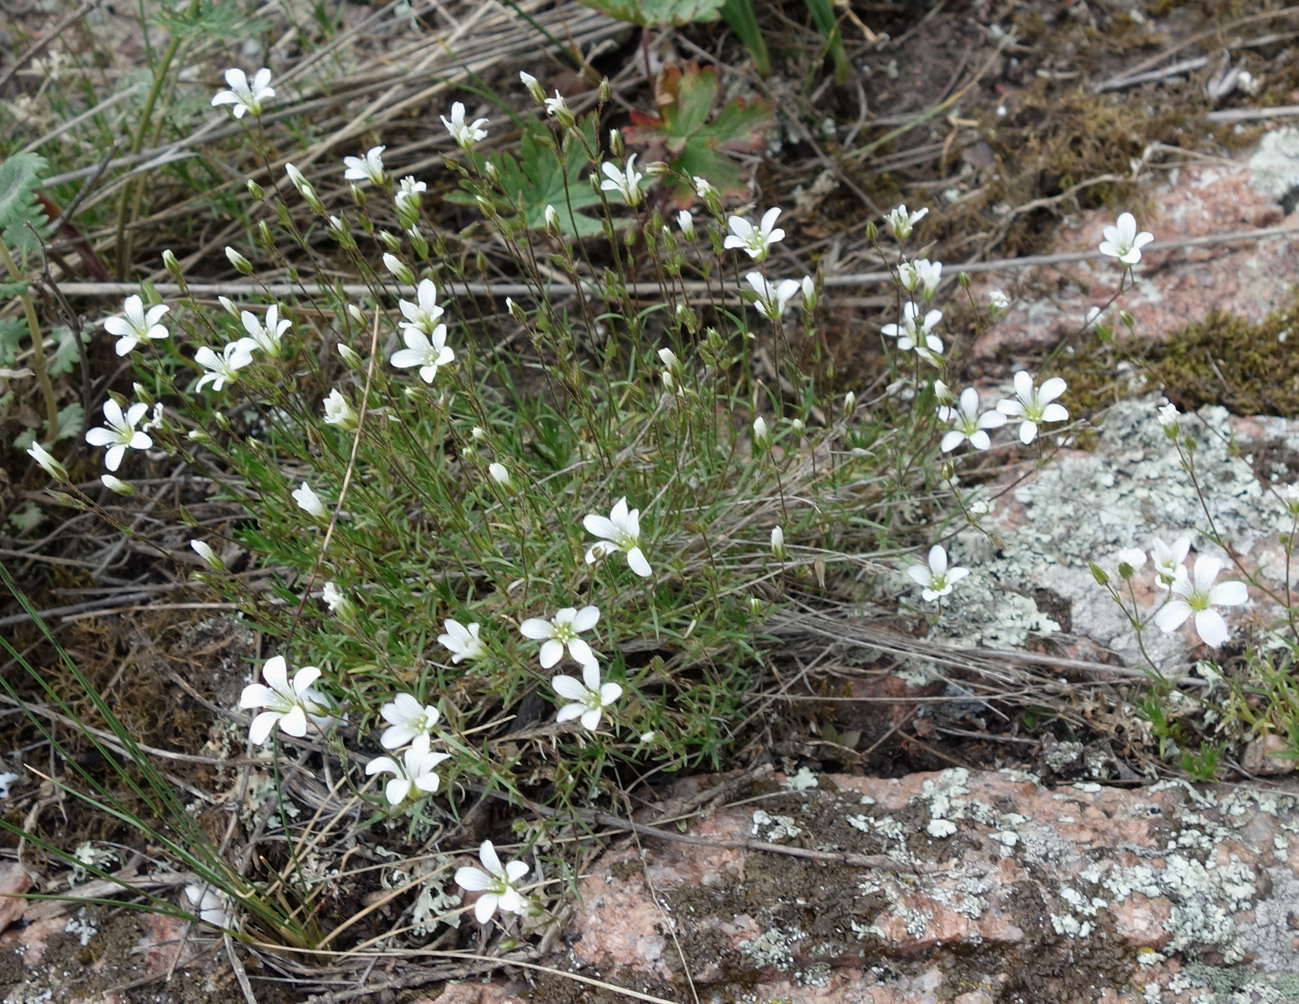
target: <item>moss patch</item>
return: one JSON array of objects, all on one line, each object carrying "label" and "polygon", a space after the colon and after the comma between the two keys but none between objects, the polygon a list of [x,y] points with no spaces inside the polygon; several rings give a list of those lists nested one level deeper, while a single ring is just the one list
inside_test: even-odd
[{"label": "moss patch", "polygon": [[1299,415],[1299,296],[1290,305],[1256,324],[1232,314],[1214,312],[1201,322],[1173,334],[1163,344],[1151,347],[1150,377],[1161,385],[1166,396],[1181,410],[1190,411],[1207,404],[1218,404],[1238,415],[1273,415],[1289,418]]}]

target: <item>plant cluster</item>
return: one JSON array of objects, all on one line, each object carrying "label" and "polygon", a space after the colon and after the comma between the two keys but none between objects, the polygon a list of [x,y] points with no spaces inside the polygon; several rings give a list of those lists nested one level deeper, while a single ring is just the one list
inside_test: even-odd
[{"label": "plant cluster", "polygon": [[[1016,371],[1009,394],[985,410],[978,387],[955,389],[961,336],[943,327],[943,263],[904,254],[924,210],[897,206],[882,221],[894,249],[899,319],[880,330],[894,381],[876,397],[839,396],[820,376],[819,280],[775,268],[781,210],[729,211],[716,184],[662,160],[639,164],[618,130],[598,142],[599,108],[581,115],[527,72],[519,75],[539,110],[523,127],[519,156],[484,149],[492,124],[456,101],[440,121],[459,152],[444,159],[476,217],[460,235],[439,228],[425,210],[426,181],[390,173],[380,144],[342,160],[351,207],[330,206],[292,163],[276,190],[248,183],[258,219],[253,246],[225,250],[248,295],[213,306],[190,292],[175,255],[162,258],[183,295],[163,304],[144,289],[102,324],[136,377],[130,397],[111,393],[85,442],[105,450],[103,484],[123,496],[147,492],[124,477],[131,466],[166,455],[194,470],[226,509],[220,525],[201,525],[182,508],[206,582],[279,646],[240,695],[249,744],[278,771],[281,747],[307,741],[370,813],[365,825],[416,829],[458,814],[469,797],[495,796],[574,820],[573,806],[609,796],[621,771],[666,772],[719,761],[751,707],[751,688],[774,644],[762,631],[771,609],[834,572],[919,585],[921,600],[941,606],[974,571],[950,562],[947,534],[894,516],[919,497],[958,510],[976,531],[990,503],[958,477],[967,457],[994,449],[993,432],[1017,424],[1006,450],[1050,451],[1048,430],[1067,436],[1064,378]],[[1188,538],[1151,553],[1163,602],[1147,617],[1131,604],[1133,628],[1177,631],[1186,621],[1214,648],[1230,634],[1219,609],[1245,603],[1244,582],[1218,582],[1221,560],[1201,554],[1187,571]],[[479,922],[544,913],[539,830],[522,828],[539,879],[526,888],[527,861],[502,861],[491,840],[453,877]],[[184,891],[191,914],[235,931],[249,914],[271,924],[257,890],[214,865]],[[256,150],[270,159],[260,121],[277,94],[267,71],[229,70],[211,105],[228,109]],[[491,231],[529,291],[500,303],[463,234]],[[1150,236],[1125,212],[1099,246],[1130,274]],[[63,488],[56,497],[73,507],[95,507],[40,441],[27,451]],[[253,592],[225,558],[243,549],[274,574],[272,594]],[[344,295],[311,232],[326,234],[330,255],[365,280],[366,296]],[[259,275],[271,262],[291,274],[299,292],[291,301],[270,294]],[[971,305],[991,322],[1013,308],[1003,292]],[[1124,552],[1117,575],[1130,586],[1146,555]],[[1191,473],[1194,444],[1160,413]],[[1127,602],[1098,564],[1096,580]],[[904,559],[923,540],[925,564]],[[298,924],[298,941],[322,941]]]}]

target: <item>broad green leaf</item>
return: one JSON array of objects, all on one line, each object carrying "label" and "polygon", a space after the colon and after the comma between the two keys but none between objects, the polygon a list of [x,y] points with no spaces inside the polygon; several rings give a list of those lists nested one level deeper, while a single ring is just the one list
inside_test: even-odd
[{"label": "broad green leaf", "polygon": [[[720,90],[716,70],[690,62],[682,68],[674,65],[665,70],[659,84],[660,113],[657,117],[632,112],[633,125],[623,129],[628,144],[644,146],[647,160],[665,160],[673,171],[688,178],[700,175],[725,194],[740,194],[744,188],[739,167],[730,153],[752,152],[761,148],[764,130],[771,122],[771,107],[764,99],[747,100],[735,98],[709,119]],[[674,193],[678,206],[687,207],[694,197],[693,188],[684,182]]]},{"label": "broad green leaf", "polygon": [[584,4],[602,12],[614,19],[648,28],[677,27],[696,22],[709,22],[717,20],[725,0],[581,0]]},{"label": "broad green leaf", "polygon": [[[553,205],[558,212],[562,229],[569,234],[581,237],[595,236],[603,232],[602,222],[582,211],[600,204],[600,198],[592,189],[587,177],[593,166],[580,144],[570,144],[567,154],[567,167],[562,166],[556,150],[542,139],[548,136],[545,126],[535,120],[527,120],[524,125],[518,158],[507,152],[494,153],[487,157],[471,153],[480,174],[487,159],[495,166],[504,193],[498,193],[495,201],[498,212],[505,217],[515,217],[521,202],[524,208],[523,221],[529,229],[544,230],[546,205]],[[470,182],[462,180],[462,191],[449,193],[448,200],[473,206],[476,202]],[[594,116],[586,116],[579,124],[594,149],[596,124]]]}]

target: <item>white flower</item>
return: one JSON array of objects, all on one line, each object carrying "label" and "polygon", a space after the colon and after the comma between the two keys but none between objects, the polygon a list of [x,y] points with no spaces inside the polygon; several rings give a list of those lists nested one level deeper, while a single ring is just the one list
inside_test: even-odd
[{"label": "white flower", "polygon": [[224,562],[206,542],[195,539],[190,541],[190,546],[207,565],[216,570],[220,570],[224,568]]},{"label": "white flower", "polygon": [[451,108],[451,116],[450,121],[443,115],[441,121],[449,133],[461,148],[467,151],[471,150],[477,142],[488,136],[486,130],[482,127],[488,124],[488,118],[479,118],[470,123],[465,122],[465,105],[460,102],[454,102]]},{"label": "white flower", "polygon": [[771,530],[770,539],[770,544],[773,555],[779,560],[784,561],[786,554],[783,530],[781,526],[776,526]]},{"label": "white flower", "polygon": [[504,464],[497,462],[493,462],[488,465],[489,476],[499,485],[504,488],[508,489],[513,487],[513,481],[508,469]]},{"label": "white flower", "polygon": [[454,877],[456,884],[466,891],[482,893],[475,904],[475,917],[480,924],[486,924],[497,910],[522,916],[527,915],[532,909],[531,900],[517,891],[516,884],[531,868],[523,861],[511,861],[502,865],[491,841],[484,841],[480,848],[479,857],[484,869],[473,867],[460,867]]},{"label": "white flower", "polygon": [[262,675],[267,684],[253,683],[245,687],[241,695],[239,706],[244,709],[267,708],[253,719],[248,737],[255,746],[266,742],[277,723],[284,734],[300,738],[306,735],[308,718],[323,728],[330,720],[328,699],[310,686],[321,676],[321,670],[313,666],[303,667],[296,672],[291,684],[288,680],[286,660],[281,656],[274,656],[264,663]]},{"label": "white flower", "polygon": [[331,612],[344,621],[350,621],[355,615],[355,609],[349,598],[342,592],[334,581],[330,580],[325,582],[322,588],[321,597]]},{"label": "white flower", "polygon": [[250,112],[255,116],[261,115],[265,101],[275,95],[275,90],[270,85],[271,71],[264,67],[255,72],[251,85],[242,69],[234,68],[228,69],[224,75],[229,89],[218,91],[211,100],[211,106],[229,105],[233,106],[231,110],[235,118],[242,118],[245,113]]},{"label": "white flower", "polygon": [[942,319],[942,312],[936,309],[928,311],[921,320],[918,306],[909,300],[904,306],[903,316],[900,324],[889,324],[882,326],[881,333],[889,337],[897,337],[900,351],[918,350],[922,346],[933,352],[941,354],[943,348],[941,340],[931,332]]},{"label": "white flower", "polygon": [[988,292],[989,309],[994,313],[999,314],[1005,312],[1010,307],[1010,299],[1001,289],[993,289]]},{"label": "white flower", "polygon": [[397,775],[385,783],[385,795],[390,805],[397,806],[407,799],[414,790],[425,793],[433,793],[438,790],[440,779],[435,770],[439,764],[451,757],[449,753],[430,751],[431,738],[426,732],[415,736],[409,748],[405,750],[400,763],[387,756],[376,757],[365,766],[367,776],[385,772]]},{"label": "white flower", "polygon": [[628,510],[627,500],[624,496],[615,503],[608,518],[592,512],[584,517],[583,524],[587,531],[602,540],[588,549],[585,557],[586,563],[590,564],[614,551],[621,551],[626,554],[628,566],[639,576],[648,577],[653,573],[640,545],[639,509]]},{"label": "white flower", "polygon": [[709,194],[717,192],[715,188],[707,179],[700,176],[692,176],[692,183],[697,197],[702,201],[706,201]]},{"label": "white flower", "polygon": [[815,310],[819,299],[819,295],[814,281],[810,275],[805,275],[801,281],[801,290],[803,299],[804,309],[809,312]]},{"label": "white flower", "polygon": [[611,682],[602,684],[598,664],[594,662],[584,664],[582,681],[566,675],[558,675],[552,678],[552,687],[559,696],[571,702],[562,706],[557,714],[556,723],[562,723],[580,717],[581,725],[589,731],[594,731],[598,728],[603,709],[618,700],[622,694],[622,686]]},{"label": "white flower", "polygon": [[428,735],[440,719],[440,712],[433,705],[423,705],[410,693],[400,693],[392,701],[381,706],[380,715],[389,725],[382,734],[380,742],[384,749],[396,749],[410,742],[421,735]]},{"label": "white flower", "polygon": [[1166,633],[1172,633],[1194,614],[1195,630],[1203,642],[1215,649],[1228,640],[1229,634],[1224,618],[1212,607],[1240,605],[1248,601],[1248,594],[1246,584],[1237,580],[1214,584],[1222,565],[1221,559],[1201,554],[1196,559],[1192,573],[1176,579],[1170,588],[1176,596],[1168,601],[1155,615],[1155,624]]},{"label": "white flower", "polygon": [[398,189],[394,196],[395,205],[399,211],[413,217],[417,214],[422,204],[422,195],[427,189],[426,183],[417,180],[412,176],[406,176],[400,180]]},{"label": "white flower", "polygon": [[300,487],[291,493],[293,498],[300,508],[310,515],[319,519],[327,518],[327,512],[321,500],[305,480]]},{"label": "white flower", "polygon": [[1124,212],[1118,218],[1115,226],[1106,226],[1103,232],[1105,239],[1099,246],[1099,251],[1104,255],[1116,258],[1126,265],[1136,265],[1141,259],[1141,248],[1154,239],[1150,232],[1138,232],[1134,216],[1130,213]]},{"label": "white flower", "polygon": [[1123,578],[1129,578],[1130,574],[1144,567],[1147,559],[1144,551],[1139,548],[1123,548],[1117,554],[1117,565],[1121,572],[1126,565],[1132,572]]},{"label": "white flower", "polygon": [[1183,564],[1189,552],[1191,542],[1189,537],[1183,536],[1176,539],[1171,546],[1158,537],[1153,540],[1149,556],[1157,576],[1157,584],[1160,588],[1167,589],[1174,582],[1188,574]]},{"label": "white flower", "polygon": [[572,659],[584,665],[595,663],[596,658],[588,644],[577,636],[595,626],[601,614],[596,606],[588,605],[579,610],[572,607],[559,609],[551,620],[532,618],[524,620],[520,626],[520,632],[529,639],[543,641],[539,655],[542,668],[550,669],[563,657],[565,646]]},{"label": "white flower", "polygon": [[89,429],[84,437],[91,446],[109,446],[104,462],[108,471],[116,471],[119,467],[127,449],[143,450],[151,447],[154,443],[148,434],[135,428],[148,409],[148,404],[141,402],[133,403],[124,414],[116,401],[111,398],[102,405],[106,426]]},{"label": "white flower", "polygon": [[1035,388],[1032,376],[1027,372],[1022,370],[1015,373],[1013,382],[1017,396],[1015,400],[1006,399],[999,402],[996,409],[1010,418],[1021,420],[1019,437],[1026,446],[1037,437],[1039,424],[1066,421],[1069,417],[1068,412],[1063,406],[1052,402],[1067,390],[1067,384],[1062,378],[1056,377],[1045,380],[1040,388]]},{"label": "white flower", "polygon": [[447,330],[445,324],[437,324],[429,335],[414,325],[408,325],[403,328],[403,338],[407,347],[394,353],[391,359],[392,365],[401,368],[419,367],[419,373],[424,382],[431,384],[435,378],[439,368],[455,360],[454,351],[445,344]]},{"label": "white flower", "polygon": [[730,234],[724,239],[724,247],[728,249],[735,248],[743,250],[754,260],[762,261],[767,258],[771,244],[781,241],[785,235],[783,229],[773,227],[782,210],[777,207],[771,207],[762,217],[757,228],[744,219],[733,215],[728,218],[728,227]]},{"label": "white flower", "polygon": [[696,236],[696,231],[695,222],[693,216],[688,209],[683,209],[678,212],[677,220],[683,236],[687,240],[694,240]]},{"label": "white flower", "polygon": [[773,286],[760,272],[754,271],[747,274],[745,278],[756,294],[755,304],[761,313],[774,323],[779,323],[792,296],[799,292],[800,284],[792,279],[781,280]]},{"label": "white flower", "polygon": [[966,441],[979,450],[987,450],[991,444],[986,430],[1004,426],[1008,420],[1005,415],[993,409],[979,414],[979,396],[976,388],[970,387],[962,391],[957,407],[943,406],[939,408],[939,418],[952,424],[953,428],[944,434],[940,444],[942,452],[950,452]]},{"label": "white flower", "polygon": [[226,899],[217,890],[205,885],[191,884],[184,887],[184,893],[191,906],[197,910],[199,918],[202,922],[218,928],[228,928],[232,927]]},{"label": "white flower", "polygon": [[343,429],[350,429],[356,426],[357,420],[357,414],[348,400],[337,388],[333,388],[323,403],[324,409],[324,423]]},{"label": "white flower", "polygon": [[922,286],[924,298],[930,301],[934,296],[940,281],[943,265],[939,262],[931,262],[926,258],[904,262],[898,267],[902,286],[909,292],[913,292]]},{"label": "white flower", "polygon": [[1158,408],[1157,414],[1157,418],[1162,428],[1166,430],[1170,430],[1176,431],[1178,427],[1179,412],[1175,405],[1171,403],[1166,403]]},{"label": "white flower", "polygon": [[895,238],[900,241],[907,239],[911,234],[916,223],[928,213],[928,208],[923,208],[908,214],[905,204],[901,204],[885,215],[884,219],[886,227]]},{"label": "white flower", "polygon": [[170,336],[168,329],[158,322],[161,317],[169,311],[169,306],[164,304],[154,305],[145,310],[140,295],[131,295],[123,302],[123,315],[109,317],[103,323],[108,333],[119,338],[115,348],[117,356],[125,356],[141,342],[147,339],[164,339]]},{"label": "white flower", "polygon": [[940,545],[934,545],[928,553],[928,565],[916,565],[909,567],[907,571],[911,578],[922,586],[922,595],[925,601],[932,601],[949,594],[954,584],[969,574],[969,569],[958,566],[948,568],[948,558],[946,550]]},{"label": "white flower", "polygon": [[558,89],[556,89],[553,97],[544,98],[544,105],[547,115],[554,117],[565,127],[572,125],[574,120],[571,110]]},{"label": "white flower", "polygon": [[61,481],[68,481],[68,475],[63,465],[44,449],[39,442],[33,442],[26,451],[45,471],[49,476]]},{"label": "white flower", "polygon": [[201,390],[206,385],[211,383],[213,390],[221,391],[226,383],[234,382],[237,378],[237,371],[253,362],[248,339],[240,339],[225,345],[220,356],[207,346],[200,347],[195,354],[195,361],[209,372],[202,374],[194,387],[196,391]]},{"label": "white flower", "polygon": [[606,176],[599,186],[602,191],[615,191],[619,193],[628,206],[634,207],[642,201],[642,193],[639,187],[644,175],[635,169],[636,154],[632,154],[626,161],[624,168],[620,169],[612,162],[602,162],[601,171]]},{"label": "white flower", "polygon": [[344,180],[353,181],[369,181],[377,185],[383,185],[385,174],[381,156],[387,147],[382,145],[370,148],[362,157],[344,157],[344,163],[345,167]]},{"label": "white flower", "polygon": [[762,416],[758,416],[754,421],[752,426],[754,443],[760,446],[764,446],[770,443],[770,436],[767,424]]},{"label": "white flower", "polygon": [[465,660],[472,660],[485,657],[488,653],[480,638],[480,624],[476,622],[465,625],[454,619],[448,619],[444,621],[445,633],[438,636],[438,642],[452,653],[452,663],[457,664]]},{"label": "white flower", "polygon": [[412,328],[426,335],[431,335],[445,311],[437,302],[437,290],[433,281],[426,278],[420,281],[416,290],[416,302],[403,300],[399,301],[399,307],[406,320],[401,324],[404,333],[406,329]]},{"label": "white flower", "polygon": [[[147,433],[163,425],[164,405],[160,402],[156,402],[153,407],[150,418],[141,427],[142,431]],[[140,391],[140,384],[134,385],[138,394]]]},{"label": "white flower", "polygon": [[291,326],[292,322],[287,319],[280,319],[278,305],[271,305],[267,310],[264,323],[251,311],[242,311],[240,315],[241,321],[248,337],[241,340],[249,350],[260,349],[273,358],[279,358],[282,336]]}]

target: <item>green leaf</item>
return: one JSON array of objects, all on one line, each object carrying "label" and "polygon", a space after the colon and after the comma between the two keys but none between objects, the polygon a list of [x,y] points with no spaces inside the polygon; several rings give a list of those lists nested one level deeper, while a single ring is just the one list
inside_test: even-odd
[{"label": "green leaf", "polygon": [[677,27],[696,22],[709,22],[717,20],[725,0],[582,0],[583,4],[604,13],[611,18],[644,27],[659,28],[671,26]]},{"label": "green leaf", "polygon": [[31,223],[42,236],[48,235],[49,221],[34,192],[41,186],[41,174],[45,171],[46,163],[40,156],[28,153],[18,153],[10,156],[0,163],[0,232],[6,244],[24,254],[38,251],[37,244],[26,224]]},{"label": "green leaf", "polygon": [[[507,152],[494,153],[487,157],[471,154],[480,175],[488,159],[495,166],[503,193],[496,192],[494,202],[499,213],[506,217],[515,217],[521,202],[524,208],[523,221],[529,229],[544,230],[546,205],[553,205],[558,213],[562,229],[571,236],[587,237],[602,234],[602,222],[581,211],[601,203],[585,176],[590,161],[580,144],[570,143],[567,153],[567,166],[562,165],[555,149],[542,139],[548,139],[546,127],[536,120],[527,120],[524,125],[519,158]],[[462,180],[462,191],[449,193],[448,200],[471,206],[476,203],[473,182]],[[595,149],[596,117],[588,115],[578,123],[589,142]]]},{"label": "green leaf", "polygon": [[[716,70],[690,62],[683,67],[667,66],[658,87],[660,110],[658,117],[632,112],[632,125],[623,129],[627,143],[646,147],[646,160],[666,160],[671,170],[688,178],[702,176],[724,194],[740,194],[744,189],[739,165],[729,154],[759,150],[772,117],[770,104],[761,98],[748,101],[736,97],[708,121],[720,90]],[[676,203],[683,208],[694,199],[693,187],[684,182],[675,192]]]},{"label": "green leaf", "polygon": [[[52,378],[60,376],[72,370],[80,356],[77,343],[77,339],[71,329],[65,326],[56,326],[53,331],[58,343],[52,358],[47,361],[47,373]],[[87,331],[82,333],[81,338],[83,342],[89,344],[91,334]]]}]

